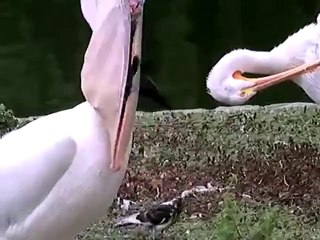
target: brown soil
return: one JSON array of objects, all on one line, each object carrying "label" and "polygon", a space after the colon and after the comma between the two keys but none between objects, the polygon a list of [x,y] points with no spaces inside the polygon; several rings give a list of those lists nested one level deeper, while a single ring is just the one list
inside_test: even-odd
[{"label": "brown soil", "polygon": [[[252,201],[273,204],[278,204],[293,207],[301,210],[310,217],[312,216],[318,219],[320,214],[320,154],[318,150],[307,146],[288,145],[284,146],[275,147],[274,154],[268,161],[257,158],[243,159],[239,156],[239,161],[230,161],[227,159],[223,162],[215,162],[213,158],[208,158],[207,163],[202,165],[198,164],[192,164],[176,160],[166,164],[157,162],[150,163],[131,162],[124,182],[120,190],[120,197],[143,202],[157,202],[173,198],[179,196],[181,192],[197,185],[206,185],[209,181],[214,186],[231,186],[231,191],[237,197],[243,197],[243,193],[249,196],[246,198]],[[198,198],[191,198],[185,202],[186,206],[187,214],[198,213],[202,213],[208,217],[216,212],[219,199],[215,193],[215,196],[201,196]]]}]

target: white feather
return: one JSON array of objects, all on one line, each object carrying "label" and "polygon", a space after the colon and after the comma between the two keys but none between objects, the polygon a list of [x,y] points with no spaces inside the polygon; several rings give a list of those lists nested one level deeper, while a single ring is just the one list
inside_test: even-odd
[{"label": "white feather", "polygon": [[114,225],[115,227],[122,226],[129,224],[142,225],[146,224],[137,219],[137,216],[141,213],[136,213],[134,214],[133,214],[127,217],[121,219]]}]

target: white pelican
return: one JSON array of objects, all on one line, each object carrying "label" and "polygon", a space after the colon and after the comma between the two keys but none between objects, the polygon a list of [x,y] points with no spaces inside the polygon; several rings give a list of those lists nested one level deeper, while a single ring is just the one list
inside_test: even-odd
[{"label": "white pelican", "polygon": [[[208,92],[212,97],[221,102],[231,105],[238,105],[243,104],[258,92],[268,87],[287,80],[291,79],[305,91],[315,102],[320,103],[320,72],[317,68],[320,64],[320,13],[317,18],[317,22],[306,26],[288,38],[281,44],[270,51],[253,51],[246,49],[239,49],[232,51],[221,58],[212,69],[207,78],[207,86]],[[271,76],[259,78],[247,78],[242,75],[243,72],[251,73],[272,75]]]},{"label": "white pelican", "polygon": [[[131,145],[131,139],[139,88],[139,67],[141,43],[142,13],[142,4],[131,13],[129,0],[83,0],[81,3],[84,16],[93,30],[92,36],[85,55],[81,76],[82,80],[81,87],[86,101],[70,109],[51,114],[40,118],[19,129],[4,136],[0,141],[0,240],[71,240],[84,228],[104,215],[115,197],[122,182],[128,161]],[[136,75],[131,71],[136,68]],[[133,13],[135,17],[131,19]]]}]

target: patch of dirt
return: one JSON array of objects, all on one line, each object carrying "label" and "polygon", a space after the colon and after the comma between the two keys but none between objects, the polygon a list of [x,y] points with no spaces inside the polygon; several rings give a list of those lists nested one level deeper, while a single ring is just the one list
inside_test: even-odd
[{"label": "patch of dirt", "polygon": [[[259,159],[259,157],[253,158],[242,158],[240,154],[238,161],[230,161],[227,159],[223,162],[217,162],[209,157],[205,164],[188,164],[178,159],[174,160],[170,163],[163,164],[158,162],[144,164],[144,166],[140,165],[137,161],[131,162],[123,184],[120,189],[119,197],[126,198],[134,201],[151,202],[159,202],[179,196],[182,191],[186,190],[198,185],[205,185],[209,182],[214,186],[224,187],[229,186],[236,197],[248,196],[245,198],[254,201],[269,204],[278,204],[292,207],[293,206],[301,210],[305,214],[315,216],[319,219],[320,211],[320,152],[316,149],[308,146],[288,145],[279,145],[275,149],[272,157],[268,161]],[[208,217],[216,212],[219,200],[219,194],[213,194],[205,196],[191,197],[186,201],[185,206],[188,215],[195,213],[201,213]]]}]

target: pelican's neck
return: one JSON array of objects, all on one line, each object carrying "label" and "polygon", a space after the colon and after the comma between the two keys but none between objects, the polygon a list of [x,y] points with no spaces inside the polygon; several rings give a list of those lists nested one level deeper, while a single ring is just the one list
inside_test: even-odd
[{"label": "pelican's neck", "polygon": [[234,72],[234,71],[239,70],[242,72],[261,74],[273,74],[278,73],[282,71],[287,70],[294,65],[289,60],[284,58],[279,54],[275,51],[253,51],[245,49],[241,49],[233,51],[226,56],[229,60],[229,66],[233,69],[229,69]]}]

